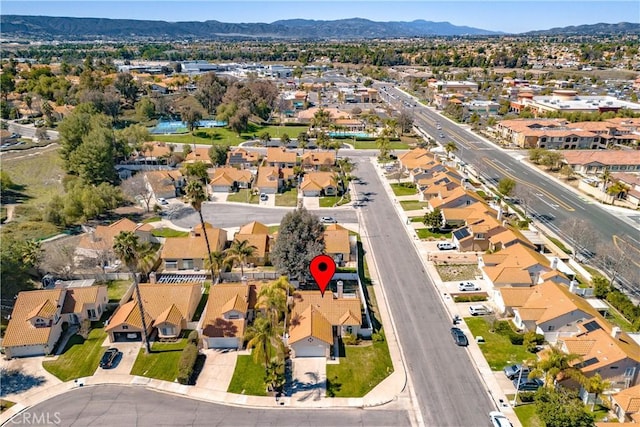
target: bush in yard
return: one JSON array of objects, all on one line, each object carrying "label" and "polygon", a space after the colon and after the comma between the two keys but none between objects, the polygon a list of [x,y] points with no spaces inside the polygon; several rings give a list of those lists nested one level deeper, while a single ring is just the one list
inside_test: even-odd
[{"label": "bush in yard", "polygon": [[522,403],[529,403],[534,401],[535,396],[535,392],[520,392],[518,395],[519,398]]},{"label": "bush in yard", "polygon": [[198,346],[199,342],[199,335],[197,331],[195,330],[194,330],[190,332],[188,336],[188,342],[197,346]]},{"label": "bush in yard", "polygon": [[454,298],[454,302],[478,302],[487,301],[487,296],[483,295],[466,295],[462,296],[455,296]]},{"label": "bush in yard", "polygon": [[346,333],[342,336],[342,340],[345,345],[356,345],[358,342],[357,338],[354,334]]},{"label": "bush in yard", "polygon": [[197,346],[190,342],[183,350],[179,361],[177,381],[181,384],[189,384],[199,352]]},{"label": "bush in yard", "polygon": [[384,342],[386,338],[384,334],[384,332],[381,328],[381,330],[372,334],[372,338],[373,342]]}]

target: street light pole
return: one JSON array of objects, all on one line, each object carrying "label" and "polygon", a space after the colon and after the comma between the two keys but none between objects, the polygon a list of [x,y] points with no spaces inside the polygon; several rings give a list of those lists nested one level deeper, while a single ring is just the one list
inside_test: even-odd
[{"label": "street light pole", "polygon": [[521,382],[522,377],[522,373],[525,367],[525,362],[523,361],[521,365],[517,383],[516,385],[516,389],[514,399],[511,406],[516,407],[517,405],[517,400],[519,391],[519,387]]}]

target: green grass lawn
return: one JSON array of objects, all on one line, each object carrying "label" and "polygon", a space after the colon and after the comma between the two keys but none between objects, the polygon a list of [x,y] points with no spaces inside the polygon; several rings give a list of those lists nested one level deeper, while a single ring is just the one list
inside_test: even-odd
[{"label": "green grass lawn", "polygon": [[411,183],[395,183],[390,185],[393,191],[396,196],[401,196],[418,195],[415,185]]},{"label": "green grass lawn", "polygon": [[417,229],[416,232],[419,238],[422,239],[430,239],[428,238],[438,239],[445,238],[450,239],[452,235],[452,233],[451,232],[443,233],[435,232],[430,230],[426,228],[421,228],[423,229]]},{"label": "green grass lawn", "polygon": [[424,217],[425,216],[414,216],[416,217],[411,217],[410,220],[411,222],[422,223],[423,223]]},{"label": "green grass lawn", "polygon": [[506,366],[513,364],[520,363],[524,360],[529,360],[535,357],[532,353],[530,353],[521,345],[512,345],[508,337],[494,332],[490,332],[490,325],[481,317],[470,318],[464,318],[472,334],[468,339],[475,339],[476,336],[483,336],[486,342],[479,347],[492,370],[497,371],[501,370]]},{"label": "green grass lawn", "polygon": [[110,301],[120,301],[120,300],[131,285],[132,281],[130,280],[112,280],[107,283],[108,291],[108,297]]},{"label": "green grass lawn", "polygon": [[185,237],[189,235],[190,234],[186,231],[175,230],[170,228],[158,228],[160,229],[156,229],[152,230],[152,235],[156,237],[165,237],[163,238],[172,237]]},{"label": "green grass lawn", "polygon": [[565,253],[567,254],[571,254],[572,252],[569,248],[565,247],[563,243],[559,240],[553,237],[549,236],[548,235],[548,239],[554,243],[557,247]]},{"label": "green grass lawn", "polygon": [[393,367],[386,341],[382,342],[375,342],[368,346],[345,346],[345,357],[340,357],[340,363],[327,365],[327,386],[328,394],[337,397],[362,397],[393,372]]},{"label": "green grass lawn", "polygon": [[159,216],[155,216],[147,218],[142,221],[144,223],[149,223],[158,222],[162,220],[163,219]]},{"label": "green grass lawn", "polygon": [[[345,143],[353,145],[355,149],[376,149],[378,148],[375,141],[356,141],[354,145],[353,140],[345,139]],[[399,141],[391,141],[388,147],[392,150],[397,149],[401,150],[409,148],[409,144]]]},{"label": "green grass lawn", "polygon": [[326,196],[320,197],[319,204],[320,207],[325,207],[325,208],[344,205],[345,204],[350,202],[350,198],[347,194],[340,202],[342,196]]},{"label": "green grass lawn", "polygon": [[535,404],[529,404],[525,405],[515,406],[514,410],[517,416],[523,427],[544,427],[543,423],[538,417],[535,410]]},{"label": "green grass lawn", "polygon": [[271,235],[272,234],[278,231],[280,226],[281,225],[273,225],[268,227],[268,231]]},{"label": "green grass lawn", "polygon": [[227,391],[231,393],[260,396],[266,396],[266,386],[264,380],[265,371],[263,366],[254,362],[251,355],[238,355],[235,370]]},{"label": "green grass lawn", "polygon": [[[187,339],[183,338],[174,343],[166,343],[154,342],[151,348],[152,352],[146,355],[144,348],[141,348],[131,371],[131,375],[135,375],[173,382],[178,374],[178,363],[180,359],[182,351],[187,344]],[[189,331],[182,331],[188,334]]]},{"label": "green grass lawn", "polygon": [[9,409],[10,408],[15,405],[15,402],[12,402],[4,399],[0,399],[0,413],[1,413]]},{"label": "green grass lawn", "polygon": [[609,322],[620,327],[623,331],[628,332],[635,332],[632,323],[627,320],[623,315],[606,301],[606,300],[602,300],[610,307],[606,317]]},{"label": "green grass lawn", "polygon": [[296,188],[293,188],[288,190],[281,194],[276,194],[275,199],[275,206],[295,207],[297,206],[298,192]]},{"label": "green grass lawn", "polygon": [[409,200],[407,201],[400,201],[401,206],[402,206],[405,211],[418,210],[428,206],[428,203],[415,200]]},{"label": "green grass lawn", "polygon": [[227,201],[230,202],[244,203],[259,204],[259,196],[256,194],[252,194],[252,190],[248,189],[240,189],[237,193],[230,193],[227,197]]},{"label": "green grass lawn", "polygon": [[99,328],[91,330],[86,342],[81,336],[75,335],[69,340],[63,353],[59,356],[57,360],[43,362],[43,368],[63,381],[68,381],[74,379],[93,375],[98,367],[100,359],[106,348],[101,346],[107,335],[103,328]]}]

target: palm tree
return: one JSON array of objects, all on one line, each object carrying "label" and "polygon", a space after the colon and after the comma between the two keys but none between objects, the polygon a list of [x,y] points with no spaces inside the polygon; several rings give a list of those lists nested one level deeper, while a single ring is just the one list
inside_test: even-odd
[{"label": "palm tree", "polygon": [[605,168],[602,174],[601,175],[601,179],[603,180],[603,184],[602,188],[603,192],[606,192],[607,186],[607,185],[611,179],[611,174],[608,168]]},{"label": "palm tree", "polygon": [[284,386],[286,382],[285,371],[285,366],[284,361],[282,357],[273,357],[267,365],[265,371],[265,381],[268,386],[271,390],[280,390]]},{"label": "palm tree", "polygon": [[201,181],[197,179],[193,179],[189,181],[185,187],[185,197],[194,209],[198,212],[202,229],[206,244],[208,260],[210,267],[211,277],[213,282],[215,276],[211,259],[211,251],[208,237],[202,213],[202,203],[208,199],[206,191]]},{"label": "palm tree", "polygon": [[558,347],[552,346],[544,356],[537,363],[535,369],[530,373],[530,377],[540,376],[544,377],[545,386],[549,387],[553,387],[556,380],[566,378],[574,378],[580,382],[583,377],[582,372],[571,363],[581,359],[580,355],[572,353],[565,353]]},{"label": "palm tree", "polygon": [[241,275],[244,276],[244,272],[243,269],[247,259],[254,255],[255,251],[258,250],[256,246],[250,244],[248,240],[235,240],[231,245],[230,249],[227,249],[228,259],[236,261],[239,263],[241,270]]},{"label": "palm tree", "polygon": [[114,239],[113,249],[116,255],[127,267],[133,277],[134,289],[136,293],[137,303],[141,316],[143,341],[145,345],[146,354],[150,353],[150,345],[147,333],[147,327],[145,313],[140,293],[138,280],[137,276],[138,268],[141,259],[145,258],[144,254],[149,251],[145,244],[140,243],[137,235],[132,232],[126,232],[122,231]]},{"label": "palm tree", "polygon": [[275,328],[280,322],[281,317],[287,313],[287,302],[289,293],[293,290],[286,277],[287,276],[282,276],[276,281],[262,287],[258,295],[256,306],[259,310],[263,308]]},{"label": "palm tree", "polygon": [[601,394],[611,386],[611,382],[604,380],[598,372],[594,376],[583,379],[582,385],[588,393],[592,393],[595,394],[594,398],[591,404],[591,411],[593,412],[595,404],[597,400],[599,395]]},{"label": "palm tree", "polygon": [[[261,363],[265,368],[265,374],[268,374],[268,369],[269,363],[273,356],[280,357],[284,354],[284,346],[280,336],[280,326],[274,326],[272,322],[266,317],[258,315],[253,324],[247,329],[246,337],[248,340],[247,349],[252,349],[253,359],[255,363]],[[275,349],[275,354],[273,354]]]},{"label": "palm tree", "polygon": [[298,144],[298,148],[299,146],[302,150],[302,154],[304,154],[305,149],[308,145],[309,141],[309,137],[306,131],[304,132],[300,132],[297,138]]},{"label": "palm tree", "polygon": [[376,140],[376,145],[379,150],[379,157],[382,161],[388,158],[390,151],[390,142],[387,136],[382,136]]},{"label": "palm tree", "polygon": [[[205,268],[217,272],[216,277],[220,278],[223,268],[229,264],[229,261],[226,253],[219,251],[211,252],[208,260],[205,260]],[[212,283],[215,283],[215,279],[216,278],[212,277]]]},{"label": "palm tree", "polygon": [[458,151],[458,148],[455,142],[451,141],[450,141],[446,144],[445,144],[444,148],[447,154],[447,159],[451,158],[450,157],[450,153]]}]

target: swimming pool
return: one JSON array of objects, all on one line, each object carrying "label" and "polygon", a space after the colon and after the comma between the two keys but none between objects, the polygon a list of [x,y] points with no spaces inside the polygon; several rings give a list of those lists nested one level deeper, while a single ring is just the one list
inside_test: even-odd
[{"label": "swimming pool", "polygon": [[328,132],[328,136],[334,138],[354,138],[352,137],[361,138],[370,138],[374,136],[365,132]]},{"label": "swimming pool", "polygon": [[[158,123],[149,133],[155,134],[178,133],[183,133],[187,132],[187,127],[185,123],[181,121],[177,121],[163,121]],[[227,122],[222,121],[210,120],[200,120],[197,125],[197,127],[204,128],[223,127],[227,125]]]}]

